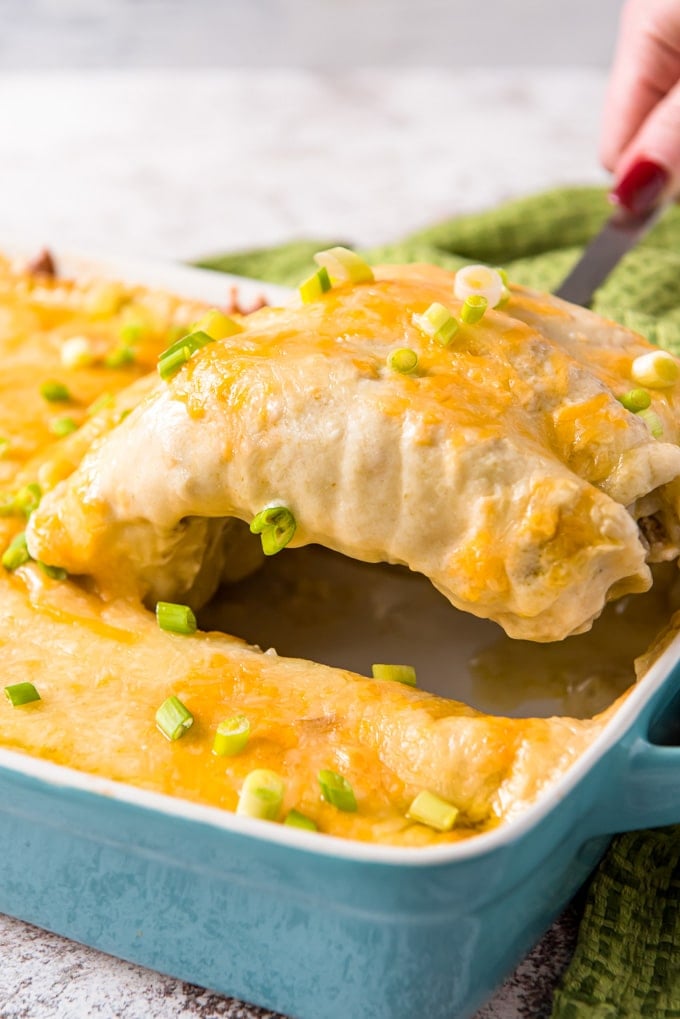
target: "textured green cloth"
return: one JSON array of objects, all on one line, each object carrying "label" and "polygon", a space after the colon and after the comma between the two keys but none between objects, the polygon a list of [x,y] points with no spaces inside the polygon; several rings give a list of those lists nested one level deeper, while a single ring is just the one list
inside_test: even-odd
[{"label": "textured green cloth", "polygon": [[[591,884],[574,959],[555,998],[553,1019],[680,1019],[680,827],[624,835],[615,839]],[[482,262],[504,266],[512,281],[551,291],[559,284],[589,238],[597,231],[611,211],[601,188],[571,188],[532,196],[480,214],[460,216],[368,253],[371,260],[389,262],[428,261],[454,269],[468,262]],[[593,309],[646,335],[652,341],[680,354],[680,208],[675,206],[616,270],[596,295]],[[201,265],[293,286],[313,270],[312,253],[335,242],[327,241],[298,242],[277,248],[222,256],[202,261]]]},{"label": "textured green cloth", "polygon": [[673,827],[626,834],[616,838],[591,883],[574,958],[554,998],[553,1019],[667,1019],[680,1017],[680,828]]}]

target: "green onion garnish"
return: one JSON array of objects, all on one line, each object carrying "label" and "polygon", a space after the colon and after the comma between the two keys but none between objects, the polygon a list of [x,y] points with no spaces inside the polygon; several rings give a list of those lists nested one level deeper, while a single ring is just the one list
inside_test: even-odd
[{"label": "green onion garnish", "polygon": [[216,341],[221,340],[238,333],[242,331],[242,326],[233,319],[216,309],[211,309],[197,324],[197,329],[208,335],[211,339]]},{"label": "green onion garnish", "polygon": [[475,324],[482,318],[488,307],[488,299],[482,295],[474,294],[465,298],[460,313],[461,320],[466,324]]},{"label": "green onion garnish", "polygon": [[148,328],[143,323],[131,322],[122,324],[119,331],[119,337],[123,345],[128,346],[134,345],[140,342]]},{"label": "green onion garnish", "polygon": [[160,358],[157,365],[159,374],[162,379],[167,380],[176,374],[189,360],[192,355],[192,353],[189,347],[181,347],[167,355]]},{"label": "green onion garnish", "polygon": [[337,246],[314,254],[314,261],[321,267],[327,270],[330,279],[334,282],[349,282],[355,284],[374,281],[374,275],[370,266],[356,252],[341,246]]},{"label": "green onion garnish", "polygon": [[59,567],[46,564],[40,561],[38,564],[45,575],[54,580],[64,580],[68,578],[68,573],[66,569]]},{"label": "green onion garnish", "polygon": [[509,286],[509,280],[506,270],[500,267],[495,267],[495,271],[497,272],[501,279],[503,286],[501,297],[495,306],[498,310],[504,308],[508,303],[512,295]]},{"label": "green onion garnish", "polygon": [[331,770],[323,769],[318,773],[318,780],[324,800],[344,812],[355,812],[357,808],[357,802],[351,785],[343,776]]},{"label": "green onion garnish", "polygon": [[66,385],[57,381],[51,380],[42,384],[40,388],[40,394],[47,402],[63,402],[68,401],[72,398]]},{"label": "green onion garnish", "polygon": [[457,321],[447,308],[438,302],[434,302],[421,315],[413,314],[413,322],[426,336],[435,340],[443,346],[448,346],[458,330],[459,326]]},{"label": "green onion garnish", "polygon": [[374,679],[394,681],[413,686],[417,685],[415,668],[409,665],[385,664],[372,664],[372,674]]},{"label": "green onion garnish", "polygon": [[276,772],[266,769],[256,769],[248,774],[244,780],[236,810],[237,814],[254,818],[273,821],[277,819],[281,809],[285,788],[283,780]]},{"label": "green onion garnish", "polygon": [[675,384],[680,376],[680,367],[677,361],[667,350],[655,350],[638,357],[633,361],[631,368],[631,376],[635,382],[642,386],[654,389],[669,388]]},{"label": "green onion garnish", "polygon": [[235,756],[245,748],[249,740],[250,734],[250,723],[247,717],[243,715],[238,715],[222,721],[217,727],[212,749],[212,753],[217,756]]},{"label": "green onion garnish", "polygon": [[2,556],[1,561],[3,567],[10,572],[15,570],[22,565],[30,561],[31,557],[27,547],[26,537],[25,532],[16,535]]},{"label": "green onion garnish", "polygon": [[135,360],[135,352],[132,346],[122,343],[107,355],[104,360],[105,367],[114,369],[118,369],[131,365]]},{"label": "green onion garnish", "polygon": [[413,371],[416,367],[418,363],[418,356],[416,352],[409,348],[400,348],[389,352],[387,359],[387,365],[391,370],[401,374],[407,374]]},{"label": "green onion garnish", "polygon": [[168,379],[178,372],[183,365],[199,350],[213,341],[212,337],[202,330],[197,330],[178,339],[161,353],[158,362],[158,371],[162,379]]},{"label": "green onion garnish", "polygon": [[189,636],[197,631],[197,623],[195,615],[189,606],[181,604],[159,601],[156,605],[156,616],[159,628],[165,631]]},{"label": "green onion garnish", "polygon": [[157,728],[169,741],[175,741],[182,737],[191,726],[194,720],[192,715],[179,698],[173,695],[165,700],[158,709],[155,717]]},{"label": "green onion garnish", "polygon": [[280,552],[293,538],[296,528],[296,521],[290,510],[284,506],[270,506],[259,512],[253,519],[250,525],[251,533],[260,534],[264,554],[270,556]]},{"label": "green onion garnish", "polygon": [[310,818],[296,809],[292,809],[287,815],[283,823],[286,825],[311,831],[317,831],[318,827],[314,820]]},{"label": "green onion garnish", "polygon": [[318,299],[324,293],[331,289],[331,283],[327,269],[323,267],[316,272],[301,283],[298,289],[301,299],[303,303],[310,303]]},{"label": "green onion garnish", "polygon": [[406,815],[409,819],[419,822],[443,832],[451,830],[454,826],[459,813],[458,809],[447,801],[430,791],[424,790],[417,795],[411,804]]},{"label": "green onion garnish", "polygon": [[75,369],[89,366],[94,362],[94,357],[92,345],[89,339],[83,336],[76,336],[65,340],[61,348],[60,357],[62,364],[66,367]]},{"label": "green onion garnish", "polygon": [[619,402],[629,411],[633,413],[637,413],[648,408],[651,404],[651,396],[644,388],[633,389],[618,397]]},{"label": "green onion garnish", "polygon": [[15,515],[16,510],[15,499],[14,495],[9,493],[3,493],[0,496],[0,517],[7,517]]},{"label": "green onion garnish", "polygon": [[88,416],[91,416],[108,407],[114,403],[114,397],[112,393],[108,392],[104,392],[94,401],[89,406],[87,410]]},{"label": "green onion garnish", "polygon": [[66,417],[57,418],[51,421],[49,426],[52,433],[60,438],[70,434],[78,429],[79,426],[73,418],[69,416],[64,416]]},{"label": "green onion garnish", "polygon": [[29,483],[21,488],[14,497],[14,504],[15,510],[23,514],[28,518],[40,503],[42,496],[42,489],[38,483]]},{"label": "green onion garnish", "polygon": [[644,409],[638,412],[638,416],[644,420],[653,437],[660,438],[663,436],[664,430],[663,424],[659,416],[652,409]]},{"label": "green onion garnish", "polygon": [[13,707],[22,706],[26,704],[40,700],[41,698],[39,693],[33,684],[29,682],[24,682],[16,684],[10,685],[4,688],[5,695]]},{"label": "green onion garnish", "polygon": [[471,265],[459,269],[456,273],[454,284],[454,296],[463,302],[469,296],[482,296],[486,297],[489,307],[495,308],[503,298],[504,292],[507,288],[499,271],[484,265]]}]

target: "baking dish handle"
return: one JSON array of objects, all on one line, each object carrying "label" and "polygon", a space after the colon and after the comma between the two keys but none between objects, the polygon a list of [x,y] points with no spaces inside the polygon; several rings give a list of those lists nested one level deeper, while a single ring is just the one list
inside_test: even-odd
[{"label": "baking dish handle", "polygon": [[680,746],[658,744],[638,735],[629,746],[624,758],[620,763],[619,782],[604,781],[603,789],[591,818],[591,834],[605,834],[680,823]]}]

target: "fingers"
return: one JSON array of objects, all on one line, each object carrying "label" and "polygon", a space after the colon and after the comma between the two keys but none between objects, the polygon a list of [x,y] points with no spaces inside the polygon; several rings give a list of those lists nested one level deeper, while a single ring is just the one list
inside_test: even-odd
[{"label": "fingers", "polygon": [[620,155],[615,168],[616,184],[612,194],[614,198],[630,209],[641,212],[655,204],[664,195],[677,195],[680,191],[680,82],[657,104]]},{"label": "fingers", "polygon": [[[620,178],[623,172],[622,161],[629,167],[642,150],[637,142],[647,121],[672,92],[680,77],[680,4],[675,0],[628,0],[622,16],[619,36],[605,104],[601,149],[603,164]],[[675,110],[662,112],[651,134],[652,139],[659,138],[659,131],[675,122]],[[680,173],[680,161],[669,164],[664,159],[663,164],[672,168],[677,165]]]}]

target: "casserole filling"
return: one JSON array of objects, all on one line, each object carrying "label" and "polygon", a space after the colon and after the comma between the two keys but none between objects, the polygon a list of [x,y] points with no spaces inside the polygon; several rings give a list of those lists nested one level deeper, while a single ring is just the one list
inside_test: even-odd
[{"label": "casserole filling", "polygon": [[0,574],[4,685],[33,684],[34,691],[9,692],[1,727],[3,745],[119,780],[257,816],[359,839],[417,845],[469,837],[524,809],[587,746],[608,717],[499,718],[418,689],[411,670],[389,660],[369,676],[277,654],[194,624],[218,588],[251,577],[271,555],[315,544],[367,563],[388,562],[424,574],[454,607],[499,623],[510,636],[548,643],[587,630],[609,600],[650,588],[650,564],[678,556],[678,386],[651,386],[650,406],[629,410],[634,364],[652,350],[643,339],[552,298],[514,289],[497,309],[473,291],[457,297],[452,274],[428,266],[390,267],[331,283],[320,269],[288,308],[213,312],[197,303],[117,283],[61,281],[44,265],[25,270],[0,262],[0,344],[4,366],[0,412],[3,569]]}]

